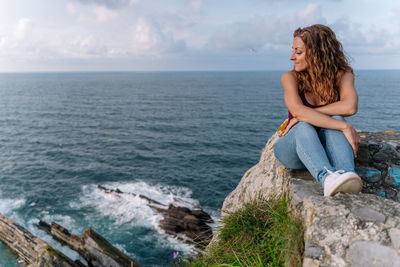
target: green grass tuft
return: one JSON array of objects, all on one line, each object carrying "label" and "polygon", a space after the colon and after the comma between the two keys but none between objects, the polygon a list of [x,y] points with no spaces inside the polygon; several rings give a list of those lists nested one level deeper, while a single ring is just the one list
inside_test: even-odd
[{"label": "green grass tuft", "polygon": [[301,220],[295,216],[289,208],[289,201],[286,196],[279,198],[272,198],[268,200],[260,198],[250,203],[246,203],[243,208],[222,218],[222,226],[219,230],[219,241],[211,247],[207,248],[206,253],[198,256],[196,260],[192,261],[182,259],[177,265],[200,267],[209,266],[301,266],[304,247],[303,234],[304,232]]}]

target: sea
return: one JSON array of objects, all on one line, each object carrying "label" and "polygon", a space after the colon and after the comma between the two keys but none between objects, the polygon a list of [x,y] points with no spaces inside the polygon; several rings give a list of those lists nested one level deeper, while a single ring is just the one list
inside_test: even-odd
[{"label": "sea", "polygon": [[[97,185],[130,193],[141,194],[167,205],[171,204],[203,208],[217,223],[224,199],[237,185],[245,171],[257,163],[262,149],[268,139],[287,117],[280,80],[283,71],[198,72],[87,72],[53,73],[0,73],[0,213],[9,217],[37,236],[46,241],[73,259],[79,259],[79,255],[58,243],[36,226],[39,221],[56,222],[79,236],[89,227],[101,234],[112,244],[143,266],[174,266],[176,252],[188,258],[196,252],[193,247],[165,234],[158,226],[161,216],[147,206],[147,202],[137,197],[116,198],[99,190]],[[356,70],[355,84],[359,95],[359,112],[347,119],[355,128],[366,131],[400,130],[400,70]],[[4,243],[0,242],[0,266],[21,266],[15,255]]]}]

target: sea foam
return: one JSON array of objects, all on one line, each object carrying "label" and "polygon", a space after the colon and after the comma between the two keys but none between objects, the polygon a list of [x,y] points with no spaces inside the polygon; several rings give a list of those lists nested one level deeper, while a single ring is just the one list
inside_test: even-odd
[{"label": "sea foam", "polygon": [[96,185],[86,185],[82,186],[82,194],[77,201],[71,202],[69,206],[73,209],[95,208],[96,212],[107,218],[112,219],[114,225],[112,227],[117,227],[128,224],[134,227],[144,227],[153,229],[157,234],[157,243],[161,246],[183,252],[185,254],[191,254],[195,251],[194,246],[188,245],[181,240],[167,235],[158,225],[163,216],[148,206],[149,202],[138,195],[142,195],[164,204],[166,209],[170,204],[177,206],[184,206],[192,209],[199,206],[199,201],[191,197],[192,193],[190,189],[184,187],[160,185],[160,184],[151,185],[143,181],[137,181],[125,183],[120,182],[106,183],[101,185],[108,189],[120,189],[124,194],[112,193],[106,193],[102,190],[98,189]]}]

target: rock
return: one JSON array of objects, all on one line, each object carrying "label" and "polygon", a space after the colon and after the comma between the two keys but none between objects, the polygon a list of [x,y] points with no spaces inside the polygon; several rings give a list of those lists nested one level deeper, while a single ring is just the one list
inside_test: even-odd
[{"label": "rock", "polygon": [[395,249],[400,249],[400,230],[395,228],[389,230],[389,235],[393,245]]},{"label": "rock", "polygon": [[139,267],[140,265],[135,262],[112,245],[103,237],[89,227],[84,233],[83,238],[80,237],[74,234],[70,234],[68,230],[56,223],[52,222],[50,226],[47,222],[39,221],[38,227],[53,236],[53,238],[61,243],[61,244],[66,245],[77,252],[88,262],[89,266],[98,267],[96,266],[103,267],[101,266],[114,267],[122,266],[133,267]]},{"label": "rock", "polygon": [[[363,189],[363,193],[370,193],[374,194],[397,201],[400,197],[398,194],[398,186],[400,186],[400,178],[398,173],[400,162],[400,154],[397,150],[397,147],[400,143],[400,131],[382,131],[384,132],[371,133],[361,132],[362,140],[358,153],[358,157],[355,159],[356,169],[365,182]],[[379,171],[381,175],[379,176]]]},{"label": "rock", "polygon": [[[273,147],[283,130],[282,126],[268,141],[261,154],[260,161],[245,173],[235,190],[226,197],[222,209],[222,217],[241,208],[243,204],[257,198],[260,193],[266,199],[281,194],[288,194],[292,209],[302,218],[305,229],[304,238],[305,246],[303,266],[399,266],[400,258],[398,251],[400,244],[400,203],[392,200],[398,200],[397,188],[383,182],[384,178],[392,174],[396,175],[399,158],[396,150],[400,137],[400,132],[388,131],[377,133],[369,133],[361,132],[362,141],[356,162],[356,166],[364,180],[364,186],[361,194],[346,194],[340,193],[332,197],[324,197],[322,187],[311,177],[307,171],[296,171],[285,169],[275,158],[273,154]],[[385,156],[381,151],[388,151],[392,157]],[[216,232],[211,245],[219,238]],[[378,196],[383,193],[388,199]],[[367,194],[372,192],[376,195]]]},{"label": "rock", "polygon": [[96,232],[89,227],[84,233],[82,240],[83,240],[83,248],[86,252],[87,258],[89,258],[88,262],[90,262],[93,266],[97,266],[102,267],[102,266],[113,267],[139,267],[140,265],[135,262],[116,248],[109,243],[109,242]]},{"label": "rock", "polygon": [[385,246],[381,245],[380,243],[371,241],[357,241],[352,244],[349,249],[349,261],[351,266],[358,267],[372,266],[381,267],[400,267],[400,257],[397,253],[395,249]]},{"label": "rock", "polygon": [[357,174],[365,181],[371,183],[375,183],[381,180],[382,176],[382,172],[379,170],[375,168],[371,167],[357,167],[356,170]]},{"label": "rock", "polygon": [[185,207],[176,207],[170,204],[168,208],[169,209],[160,211],[164,217],[159,223],[160,227],[167,233],[176,236],[179,234],[183,234],[190,239],[185,241],[189,243],[194,244],[198,247],[201,248],[208,244],[212,237],[212,230],[210,226],[205,223],[212,221],[210,216],[203,211],[196,210],[196,212],[193,212],[189,209]]},{"label": "rock", "polygon": [[385,222],[386,218],[383,214],[369,207],[357,207],[350,211],[353,213],[353,214],[359,217],[364,221],[374,221]]},{"label": "rock", "polygon": [[44,266],[71,267],[78,267],[82,266],[82,263],[73,261],[59,251],[54,248],[46,242],[36,237],[24,228],[0,213],[0,240],[4,242],[8,246],[17,253],[20,259],[26,264],[33,267],[40,266],[40,267]]},{"label": "rock", "polygon": [[[168,206],[143,195],[139,195],[139,197],[148,201],[150,207],[159,213],[163,216],[159,223],[160,228],[164,230],[168,234],[179,238],[187,243],[196,245],[197,248],[202,248],[209,243],[212,237],[212,228],[206,223],[212,223],[213,221],[210,215],[201,209],[197,208],[192,210],[186,207],[170,205]],[[108,189],[98,184],[98,188],[106,193],[113,194],[129,194],[136,197],[138,195],[131,193],[125,193],[118,189]]]},{"label": "rock", "polygon": [[378,152],[380,148],[380,145],[376,142],[372,140],[370,140],[367,142],[368,146],[368,150],[372,151],[374,153]]},{"label": "rock", "polygon": [[[98,189],[99,189],[105,192],[106,193],[126,194],[132,195],[133,196],[137,196],[137,195],[133,193],[129,193],[123,192],[119,189],[108,189],[100,185],[98,185]],[[167,206],[163,204],[147,197],[142,195],[138,195],[139,197],[148,201],[149,203],[163,206]]]},{"label": "rock", "polygon": [[400,153],[396,151],[395,147],[392,146],[394,145],[386,144],[385,144],[382,149],[381,149],[376,153],[373,156],[373,160],[377,162],[381,162],[385,163],[393,161],[400,158]]},{"label": "rock", "polygon": [[210,215],[202,210],[203,209],[195,209],[190,212],[198,219],[208,223],[213,223],[213,221]]},{"label": "rock", "polygon": [[83,243],[82,239],[78,236],[74,234],[70,234],[68,230],[56,223],[52,222],[51,225],[50,225],[45,222],[40,220],[38,224],[38,228],[43,230],[47,232],[49,234],[53,236],[53,238],[60,242],[63,245],[67,245],[72,249],[76,251],[81,253],[82,251],[82,247]]},{"label": "rock", "polygon": [[303,256],[306,257],[316,259],[320,259],[324,258],[325,254],[324,249],[321,247],[317,245],[310,242],[306,242],[305,244],[305,248],[306,254]]},{"label": "rock", "polygon": [[370,164],[372,161],[372,157],[370,151],[370,150],[367,144],[363,143],[361,143],[358,150],[357,155],[356,161],[359,163],[366,165]]},{"label": "rock", "polygon": [[393,185],[397,187],[398,186],[400,185],[400,166],[394,165],[392,165],[389,169],[388,175],[391,180],[393,181]]}]

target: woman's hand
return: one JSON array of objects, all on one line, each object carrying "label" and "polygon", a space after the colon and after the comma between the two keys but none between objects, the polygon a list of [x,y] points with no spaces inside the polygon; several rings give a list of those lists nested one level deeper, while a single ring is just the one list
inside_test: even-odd
[{"label": "woman's hand", "polygon": [[354,158],[356,158],[359,145],[361,141],[361,137],[359,136],[357,132],[350,123],[347,123],[347,127],[342,130],[343,133],[346,138],[351,146],[353,150]]},{"label": "woman's hand", "polygon": [[298,123],[298,120],[296,118],[292,118],[289,123],[286,127],[284,133],[283,132],[282,136],[286,135],[291,128],[296,124]]}]

